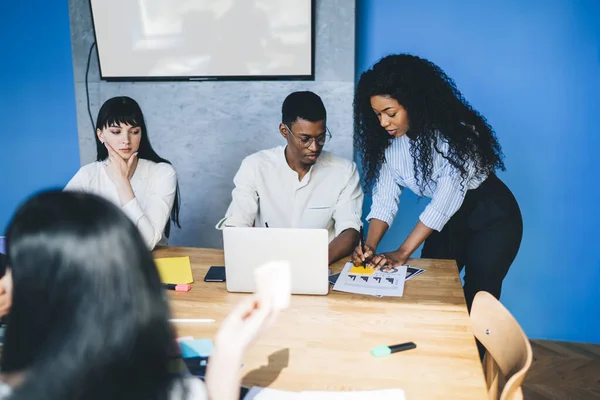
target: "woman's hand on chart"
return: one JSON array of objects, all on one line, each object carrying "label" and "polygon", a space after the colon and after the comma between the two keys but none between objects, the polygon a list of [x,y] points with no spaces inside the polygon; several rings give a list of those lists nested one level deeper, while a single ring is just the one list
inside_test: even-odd
[{"label": "woman's hand on chart", "polygon": [[371,259],[375,253],[375,249],[374,249],[367,245],[362,246],[359,244],[355,249],[352,255],[352,261],[355,266],[368,266]]},{"label": "woman's hand on chart", "polygon": [[378,270],[386,271],[394,267],[399,266],[405,264],[409,257],[397,251],[393,252],[388,252],[380,254],[374,255],[367,266]]}]

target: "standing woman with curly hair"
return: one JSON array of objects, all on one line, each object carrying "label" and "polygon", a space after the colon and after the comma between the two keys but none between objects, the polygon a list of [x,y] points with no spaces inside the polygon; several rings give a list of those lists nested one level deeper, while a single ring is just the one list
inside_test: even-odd
[{"label": "standing woman with curly hair", "polygon": [[[476,292],[484,289],[499,299],[503,280],[519,249],[522,236],[522,218],[518,204],[510,190],[495,174],[496,169],[504,170],[501,148],[492,128],[480,114],[470,106],[452,80],[439,67],[427,60],[411,55],[402,54],[386,56],[361,75],[354,98],[355,145],[361,155],[365,185],[372,190],[373,205],[367,218],[370,222],[364,252],[359,245],[353,253],[353,262],[358,265],[365,264],[378,269],[404,264],[417,248],[424,242],[421,258],[455,259],[460,269],[466,267],[464,292],[469,310]],[[408,188],[419,196],[432,198],[413,230],[396,251],[377,254],[378,245],[396,217],[402,188]]]}]

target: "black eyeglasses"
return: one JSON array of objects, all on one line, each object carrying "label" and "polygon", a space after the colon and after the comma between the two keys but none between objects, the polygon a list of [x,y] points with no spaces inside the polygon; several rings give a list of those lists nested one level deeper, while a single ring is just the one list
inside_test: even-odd
[{"label": "black eyeglasses", "polygon": [[328,128],[326,126],[326,133],[324,133],[315,138],[313,137],[299,137],[301,138],[296,137],[292,130],[285,124],[284,125],[286,128],[294,138],[300,145],[301,147],[308,148],[315,142],[319,147],[323,147],[326,143],[326,142],[332,138],[332,136]]}]

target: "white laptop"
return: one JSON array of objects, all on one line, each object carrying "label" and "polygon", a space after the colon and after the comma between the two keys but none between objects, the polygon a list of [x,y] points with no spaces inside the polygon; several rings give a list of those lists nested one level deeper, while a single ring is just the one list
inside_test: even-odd
[{"label": "white laptop", "polygon": [[303,294],[326,295],[329,289],[328,274],[328,231],[323,229],[252,228],[248,227],[224,227],[223,232],[224,251],[227,291],[232,292],[254,292],[255,288],[253,270],[257,267],[272,261],[289,261],[291,268],[292,294]]}]

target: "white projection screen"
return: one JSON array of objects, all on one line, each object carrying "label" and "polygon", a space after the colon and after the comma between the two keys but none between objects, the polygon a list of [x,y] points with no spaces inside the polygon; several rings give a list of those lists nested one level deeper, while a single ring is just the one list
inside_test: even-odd
[{"label": "white projection screen", "polygon": [[136,80],[251,79],[314,79],[314,0],[90,0],[101,75],[103,80]]}]

